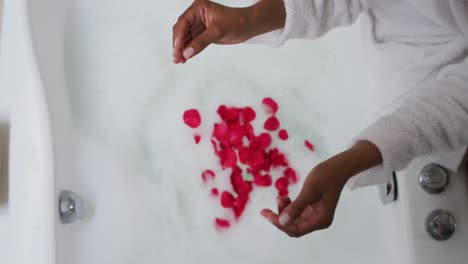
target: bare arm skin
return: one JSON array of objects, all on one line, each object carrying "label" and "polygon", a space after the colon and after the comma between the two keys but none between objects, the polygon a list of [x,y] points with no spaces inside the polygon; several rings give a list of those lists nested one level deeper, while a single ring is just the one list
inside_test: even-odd
[{"label": "bare arm skin", "polygon": [[234,8],[228,7],[206,0],[196,0],[178,19],[173,28],[173,59],[174,63],[182,63],[198,54],[212,43],[225,45],[241,43],[255,36],[275,30],[284,27],[285,19],[285,9],[283,0],[263,0],[258,2],[254,5],[244,8]]}]

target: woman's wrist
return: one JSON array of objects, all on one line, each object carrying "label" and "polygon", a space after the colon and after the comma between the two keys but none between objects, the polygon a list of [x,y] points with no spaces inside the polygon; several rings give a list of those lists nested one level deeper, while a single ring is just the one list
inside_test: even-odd
[{"label": "woman's wrist", "polygon": [[378,165],[382,164],[383,160],[380,151],[377,146],[372,143],[368,141],[358,141],[348,150],[350,154],[349,154],[355,161],[355,174],[362,172]]},{"label": "woman's wrist", "polygon": [[334,174],[333,176],[338,178],[343,185],[352,177],[359,173],[381,164],[382,160],[381,153],[375,145],[367,141],[360,141],[355,143],[352,147],[334,156],[318,165],[316,169],[326,174]]},{"label": "woman's wrist", "polygon": [[286,14],[284,0],[261,0],[254,5],[247,7],[246,30],[248,33],[249,38],[282,28],[285,26]]},{"label": "woman's wrist", "polygon": [[372,143],[368,141],[358,141],[350,148],[344,152],[346,156],[349,161],[350,166],[349,171],[349,175],[348,179],[352,177],[357,174],[379,165],[382,164],[382,156],[378,148]]}]

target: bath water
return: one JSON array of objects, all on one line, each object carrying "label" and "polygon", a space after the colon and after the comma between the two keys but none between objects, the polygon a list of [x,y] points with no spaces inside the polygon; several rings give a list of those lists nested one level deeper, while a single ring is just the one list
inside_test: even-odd
[{"label": "bath water", "polygon": [[[262,99],[267,96],[274,98],[280,106],[278,116],[289,133],[289,140],[284,142],[275,137],[273,143],[285,152],[300,176],[300,182],[290,188],[292,198],[297,194],[307,173],[319,162],[344,149],[354,135],[366,126],[365,118],[371,88],[367,84],[364,64],[359,47],[359,32],[356,27],[338,30],[317,41],[294,40],[279,48],[246,44],[234,46],[210,46],[199,56],[183,65],[173,65],[172,60],[172,24],[191,1],[171,1],[77,0],[70,3],[67,43],[67,77],[78,146],[74,171],[77,192],[84,196],[87,204],[86,217],[72,228],[75,233],[70,240],[70,263],[257,263],[376,263],[383,252],[379,211],[381,207],[376,188],[343,193],[332,228],[297,239],[292,239],[278,231],[259,215],[261,208],[275,208],[276,189],[255,189],[241,219],[225,232],[217,232],[213,224],[214,217],[224,217],[227,213],[209,193],[210,188],[203,184],[200,175],[204,169],[214,169],[217,173],[217,186],[229,186],[229,171],[222,171],[209,143],[213,123],[217,121],[216,110],[220,104],[240,106],[260,106]],[[193,141],[193,130],[184,125],[182,115],[187,108],[198,108],[204,120],[196,132],[202,135],[202,142],[197,146]],[[254,124],[255,130],[260,131],[264,117],[260,110]],[[317,151],[311,152],[303,146],[305,138],[314,143]],[[222,1],[226,4],[245,5],[247,1]]]}]

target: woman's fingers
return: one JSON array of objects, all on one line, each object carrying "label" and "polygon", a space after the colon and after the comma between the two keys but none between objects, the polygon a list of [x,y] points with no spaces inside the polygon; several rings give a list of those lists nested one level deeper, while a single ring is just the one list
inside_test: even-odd
[{"label": "woman's fingers", "polygon": [[319,212],[315,211],[313,207],[309,206],[303,211],[303,215],[293,222],[287,225],[282,225],[279,220],[279,215],[269,209],[265,209],[261,211],[262,216],[268,220],[272,224],[277,228],[285,233],[291,237],[300,237],[315,231],[324,229],[328,228],[331,224],[333,220],[333,212]]},{"label": "woman's fingers", "polygon": [[183,56],[185,59],[189,59],[200,53],[202,51],[209,45],[214,42],[218,39],[220,35],[220,31],[218,30],[214,27],[209,27],[211,28],[208,28],[203,32],[192,40],[183,51]]},{"label": "woman's fingers", "polygon": [[[326,210],[324,211],[319,211],[313,206],[309,206],[304,210],[303,215],[299,221],[297,221],[297,231],[298,231],[297,235],[300,236],[310,233],[314,231],[320,230],[328,228],[331,224],[333,217],[334,212]],[[321,207],[318,204],[317,207]]]},{"label": "woman's fingers", "polygon": [[174,62],[177,63],[184,59],[182,54],[186,41],[186,39],[190,37],[189,32],[189,28],[190,26],[188,21],[184,19],[179,22],[178,23],[176,30],[175,28],[174,37],[175,35],[174,40],[173,46],[174,44],[173,52],[174,58]]},{"label": "woman's fingers", "polygon": [[284,226],[279,223],[279,219],[278,214],[275,213],[269,209],[263,209],[261,212],[262,216],[266,219],[277,228],[287,234],[288,236],[293,237],[297,237],[301,236],[298,229],[298,225],[296,223],[286,226]]},{"label": "woman's fingers", "polygon": [[178,20],[173,27],[173,50],[174,62],[177,63],[186,61],[183,57],[183,51],[185,47],[187,40],[191,38],[190,29],[195,22],[196,24],[197,16],[196,12],[193,6],[191,6],[180,16]]},{"label": "woman's fingers", "polygon": [[308,205],[319,200],[320,198],[319,192],[312,191],[313,186],[303,186],[302,190],[296,199],[287,206],[280,215],[279,219],[280,225],[286,226],[292,223],[299,217],[300,217]]},{"label": "woman's fingers", "polygon": [[278,213],[275,213],[269,209],[264,209],[261,211],[261,215],[268,220],[273,223],[279,223],[278,220],[278,216],[291,202],[291,201],[289,197],[284,197],[278,196],[276,199],[278,211]]},{"label": "woman's fingers", "polygon": [[264,209],[261,211],[261,215],[270,222],[274,225],[279,224],[278,219],[278,214],[275,213],[269,209]]},{"label": "woman's fingers", "polygon": [[[279,223],[279,215],[271,210],[269,209],[264,209],[261,211],[261,215],[272,224],[278,228],[279,229],[285,232],[287,227],[283,226]],[[292,230],[287,230],[290,231]]]},{"label": "woman's fingers", "polygon": [[291,203],[291,199],[289,197],[285,197],[279,196],[276,198],[278,209],[278,214],[282,214],[280,213]]},{"label": "woman's fingers", "polygon": [[300,236],[319,230],[326,229],[330,227],[333,221],[335,211],[339,196],[332,192],[326,194],[321,198],[319,202],[306,207],[301,216],[300,220],[296,221],[297,229],[297,235]]}]

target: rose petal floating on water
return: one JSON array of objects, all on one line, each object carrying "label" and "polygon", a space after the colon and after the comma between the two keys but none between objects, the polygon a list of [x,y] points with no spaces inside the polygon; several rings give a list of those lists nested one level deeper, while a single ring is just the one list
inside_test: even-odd
[{"label": "rose petal floating on water", "polygon": [[239,158],[239,159],[241,163],[246,164],[250,161],[252,154],[252,152],[250,148],[248,147],[243,147],[238,150]]},{"label": "rose petal floating on water", "polygon": [[244,194],[240,194],[235,200],[233,207],[235,217],[238,218],[242,215],[245,209],[246,205],[249,200],[249,196]]},{"label": "rose petal floating on water", "polygon": [[224,121],[229,124],[229,123],[238,122],[239,120],[240,115],[240,111],[238,108],[234,107],[228,107],[224,105],[222,105],[218,108],[217,112],[223,121]]},{"label": "rose petal floating on water", "polygon": [[264,124],[264,129],[269,130],[267,131],[272,131],[276,130],[280,127],[280,123],[278,119],[274,116],[272,116],[267,119]]},{"label": "rose petal floating on water", "polygon": [[227,135],[229,144],[235,148],[237,148],[242,147],[243,141],[242,143],[242,139],[244,135],[244,130],[242,126],[238,123],[234,123],[229,126],[228,134]]},{"label": "rose petal floating on water", "polygon": [[251,141],[250,142],[250,148],[253,150],[263,150],[267,148],[271,145],[272,141],[272,140],[271,136],[267,133],[263,133],[256,137],[253,137]]},{"label": "rose petal floating on water", "polygon": [[217,188],[212,188],[210,191],[210,193],[214,196],[218,196],[219,194],[219,192]]},{"label": "rose petal floating on water", "polygon": [[224,122],[220,122],[222,123],[215,124],[213,130],[213,137],[217,139],[219,141],[224,141],[227,135],[228,131],[228,125]]},{"label": "rose petal floating on water", "polygon": [[236,152],[232,149],[230,148],[226,148],[226,149],[220,151],[221,163],[223,169],[235,167],[237,163],[237,157]]},{"label": "rose petal floating on water", "polygon": [[271,175],[268,174],[262,175],[259,173],[258,173],[254,175],[254,182],[257,186],[266,187],[271,186],[272,184],[272,179]]},{"label": "rose petal floating on water", "polygon": [[197,134],[195,134],[194,137],[195,143],[198,144],[199,144],[199,143],[201,140],[201,136]]},{"label": "rose petal floating on water", "polygon": [[206,170],[202,172],[202,179],[204,183],[206,183],[210,181],[214,180],[215,176],[215,173],[211,170]]},{"label": "rose petal floating on water", "polygon": [[244,124],[252,121],[256,118],[256,114],[254,110],[250,107],[245,107],[241,109],[241,111],[242,119]]},{"label": "rose petal floating on water", "polygon": [[225,208],[231,208],[233,207],[235,198],[234,197],[232,194],[226,191],[223,191],[221,194],[220,201],[221,205]]},{"label": "rose petal floating on water", "polygon": [[251,139],[255,137],[253,126],[250,124],[244,124],[244,134],[247,138],[249,140],[253,140]]},{"label": "rose petal floating on water", "polygon": [[314,151],[315,150],[315,146],[310,142],[307,140],[305,140],[304,143],[307,148],[311,151]]},{"label": "rose petal floating on water", "polygon": [[288,179],[284,177],[281,177],[277,179],[275,183],[275,186],[278,191],[279,195],[284,197],[288,195],[289,180]]},{"label": "rose petal floating on water", "polygon": [[267,108],[267,112],[270,114],[275,114],[278,110],[278,103],[277,105],[276,101],[269,97],[267,97],[263,99],[262,102]]},{"label": "rose petal floating on water", "polygon": [[227,220],[219,218],[216,218],[215,221],[216,227],[220,229],[221,230],[230,228],[230,222]]},{"label": "rose petal floating on water", "polygon": [[297,183],[298,179],[297,174],[294,169],[293,169],[289,167],[284,171],[284,176],[289,179],[292,183]]},{"label": "rose petal floating on water", "polygon": [[278,133],[278,137],[282,140],[287,140],[289,137],[288,133],[285,129],[281,129]]},{"label": "rose petal floating on water", "polygon": [[285,156],[285,155],[280,152],[277,148],[274,148],[270,150],[267,155],[271,161],[272,165],[272,167],[281,167],[281,166],[285,167],[289,166],[288,161]]},{"label": "rose petal floating on water", "polygon": [[183,115],[183,119],[186,125],[187,125],[192,128],[197,128],[201,123],[201,117],[197,109],[190,109],[186,111],[185,111]]}]

